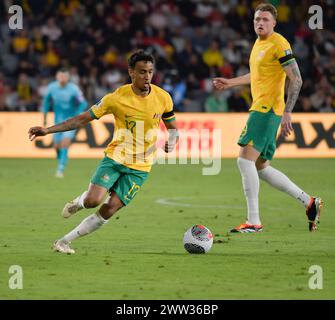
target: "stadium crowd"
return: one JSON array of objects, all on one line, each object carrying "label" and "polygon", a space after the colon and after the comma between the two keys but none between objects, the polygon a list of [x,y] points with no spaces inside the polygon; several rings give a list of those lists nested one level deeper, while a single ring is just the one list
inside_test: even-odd
[{"label": "stadium crowd", "polygon": [[[99,100],[102,96],[128,81],[127,68],[127,58],[133,49],[144,48],[153,53],[157,62],[153,82],[171,93],[177,111],[184,112],[236,112],[247,111],[251,101],[250,90],[247,86],[221,92],[214,92],[211,79],[216,76],[231,77],[248,73],[248,59],[255,37],[253,26],[253,8],[261,1],[241,0],[192,0],[188,1],[150,0],[135,1],[129,0],[26,0],[16,1],[23,7],[23,30],[11,30],[8,26],[9,19],[8,8],[15,1],[5,0],[0,2],[0,111],[38,111],[41,107],[41,101],[49,82],[54,79],[55,72],[61,67],[68,68],[72,81],[79,85],[90,105]],[[289,40],[299,65],[304,82],[295,111],[306,112],[335,112],[335,33],[334,0],[320,1],[323,8],[323,30],[311,30],[308,26],[308,8],[314,1],[272,0],[278,11],[278,22],[276,30]]]}]

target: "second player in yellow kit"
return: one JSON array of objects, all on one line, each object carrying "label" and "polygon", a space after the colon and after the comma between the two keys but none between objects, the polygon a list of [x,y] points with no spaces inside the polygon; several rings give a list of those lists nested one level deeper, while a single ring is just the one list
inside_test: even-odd
[{"label": "second player in yellow kit", "polygon": [[[83,208],[93,208],[103,203],[99,210],[82,221],[78,226],[63,237],[54,242],[53,250],[71,255],[75,252],[70,246],[71,241],[93,232],[105,224],[112,215],[121,208],[129,203],[139,191],[143,183],[147,178],[153,162],[155,151],[155,145],[161,119],[169,131],[169,138],[164,147],[165,152],[171,152],[178,140],[178,135],[171,96],[162,89],[151,84],[154,66],[154,57],[140,49],[129,57],[128,64],[128,72],[132,82],[103,97],[100,102],[93,106],[90,110],[59,124],[48,128],[36,127],[29,128],[29,136],[31,140],[38,136],[43,136],[47,134],[72,130],[84,126],[91,121],[102,117],[108,114],[113,114],[115,119],[115,126],[112,140],[105,151],[105,157],[98,166],[87,191],[83,193],[72,201],[66,204],[62,212],[63,218],[68,218]],[[105,199],[107,192],[109,196]]]},{"label": "second player in yellow kit", "polygon": [[253,100],[252,104],[249,110],[250,114],[246,126],[242,132],[238,142],[240,146],[250,145],[259,152],[262,159],[268,160],[272,160],[274,154],[276,149],[276,137],[277,133],[285,107],[284,95],[286,74],[283,68],[291,63],[295,62],[290,45],[286,39],[280,34],[273,32],[268,38],[259,38],[256,40],[251,53],[249,62],[250,66],[250,81]]},{"label": "second player in yellow kit", "polygon": [[[256,7],[254,18],[254,29],[257,37],[251,53],[249,62],[250,68],[250,73],[233,79],[217,78],[213,79],[213,84],[217,89],[222,90],[236,86],[250,84],[253,101],[251,106],[247,123],[237,143],[241,146],[237,163],[241,174],[244,193],[247,201],[248,213],[246,222],[232,229],[231,232],[250,233],[261,232],[263,228],[260,218],[258,201],[259,187],[259,178],[265,181],[275,188],[288,194],[300,202],[306,209],[309,231],[316,231],[322,205],[322,198],[310,196],[297,186],[285,174],[269,165],[276,150],[276,139],[278,128],[281,124],[281,133],[285,138],[293,131],[291,117],[291,113],[297,100],[302,83],[300,72],[289,43],[284,37],[273,30],[276,24],[277,10],[272,4],[262,3]],[[285,103],[284,99],[285,81],[287,81],[287,99]]]}]

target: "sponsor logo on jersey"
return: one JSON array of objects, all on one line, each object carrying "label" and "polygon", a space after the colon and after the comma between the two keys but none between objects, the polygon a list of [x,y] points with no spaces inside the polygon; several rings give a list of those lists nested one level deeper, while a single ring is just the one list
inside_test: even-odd
[{"label": "sponsor logo on jersey", "polygon": [[108,182],[110,178],[108,174],[105,174],[101,177],[103,181]]}]

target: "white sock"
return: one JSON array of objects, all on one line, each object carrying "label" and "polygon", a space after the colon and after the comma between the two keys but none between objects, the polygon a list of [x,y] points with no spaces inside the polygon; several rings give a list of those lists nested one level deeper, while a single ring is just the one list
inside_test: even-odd
[{"label": "white sock", "polygon": [[103,219],[99,213],[100,212],[98,212],[91,215],[86,218],[74,229],[64,236],[61,240],[65,242],[70,242],[78,238],[79,237],[89,234],[98,229],[108,222],[108,220]]},{"label": "white sock", "polygon": [[259,178],[257,172],[256,166],[254,161],[253,161],[238,157],[237,162],[242,178],[243,187],[245,196],[247,201],[248,213],[248,223],[251,224],[261,225],[259,214],[258,196],[259,190]]},{"label": "white sock", "polygon": [[77,202],[79,207],[81,208],[85,208],[84,203],[84,201],[88,192],[89,191],[85,191],[85,192],[76,199],[78,199]]},{"label": "white sock", "polygon": [[267,182],[272,186],[277,189],[286,193],[287,193],[299,201],[307,208],[310,202],[310,195],[307,194],[296,185],[284,174],[278,170],[270,166],[258,171],[259,177],[263,180]]}]

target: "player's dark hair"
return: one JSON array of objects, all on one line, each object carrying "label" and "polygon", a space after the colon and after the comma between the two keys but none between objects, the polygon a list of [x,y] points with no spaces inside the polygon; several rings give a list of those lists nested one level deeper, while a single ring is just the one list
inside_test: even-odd
[{"label": "player's dark hair", "polygon": [[276,21],[277,17],[277,11],[275,7],[271,4],[267,3],[261,3],[255,8],[255,12],[259,11],[266,12],[270,12]]},{"label": "player's dark hair", "polygon": [[134,69],[137,62],[142,61],[150,62],[154,64],[155,61],[153,56],[149,53],[143,50],[137,50],[132,54],[128,60],[128,66],[132,69]]}]

